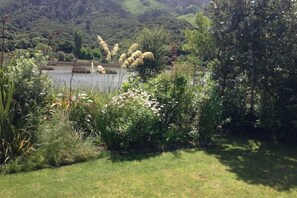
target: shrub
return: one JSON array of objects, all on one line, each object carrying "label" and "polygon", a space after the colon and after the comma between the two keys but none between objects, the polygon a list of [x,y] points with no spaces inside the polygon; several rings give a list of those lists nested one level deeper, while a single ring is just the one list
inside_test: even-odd
[{"label": "shrub", "polygon": [[64,41],[66,42],[62,42],[58,43],[57,49],[58,51],[62,51],[66,53],[70,53],[72,52],[74,47],[74,43],[69,41]]},{"label": "shrub", "polygon": [[91,49],[89,48],[82,47],[80,51],[80,55],[79,53],[78,58],[87,60],[91,60],[95,58],[94,57]]},{"label": "shrub", "polygon": [[67,54],[65,58],[67,62],[68,61],[73,61],[75,58],[74,54],[72,53],[68,54]]},{"label": "shrub", "polygon": [[217,128],[220,124],[222,112],[222,100],[219,94],[219,92],[214,82],[211,78],[209,74],[206,74],[202,79],[203,84],[198,85],[198,90],[196,93],[195,99],[195,103],[197,107],[197,128],[199,132],[199,139],[203,141],[204,142],[210,142],[212,138],[215,133]]},{"label": "shrub", "polygon": [[99,132],[103,141],[109,149],[115,150],[122,149],[126,150],[129,149],[138,149],[147,148],[152,146],[152,140],[155,134],[155,126],[159,118],[158,114],[158,110],[156,108],[157,104],[156,101],[152,100],[151,96],[144,92],[142,92],[135,90],[137,91],[129,91],[113,98],[105,107],[96,118],[96,124]]},{"label": "shrub", "polygon": [[[29,123],[29,118],[38,118],[38,114],[42,108],[47,105],[48,98],[52,92],[52,88],[51,83],[47,75],[42,74],[41,70],[42,66],[46,65],[46,61],[42,54],[37,52],[31,57],[26,53],[17,52],[16,56],[13,62],[7,69],[6,75],[13,81],[15,88],[13,96],[13,99],[17,104],[16,114],[14,120],[14,124],[23,127],[28,124],[35,125],[34,123]],[[33,117],[28,115],[33,114],[35,115]]]},{"label": "shrub", "polygon": [[176,67],[176,69],[172,72],[163,73],[157,77],[143,84],[139,78],[131,79],[127,82],[123,84],[123,90],[128,90],[134,87],[138,87],[139,89],[143,89],[153,96],[157,101],[160,117],[160,119],[156,128],[157,133],[156,138],[152,138],[152,141],[157,141],[153,144],[163,148],[191,145],[195,146],[200,142],[208,142],[210,141],[218,126],[221,119],[221,114],[222,102],[215,85],[209,74],[202,75],[196,85],[190,81],[191,74],[187,75],[181,68]]},{"label": "shrub", "polygon": [[12,64],[4,68],[4,71],[1,71],[1,81],[0,85],[1,99],[0,111],[1,116],[0,145],[0,163],[7,162],[18,157],[22,158],[30,152],[32,148],[32,140],[34,137],[34,131],[38,125],[43,106],[46,106],[47,102],[47,97],[50,92],[50,83],[47,79],[47,77],[41,74],[40,68],[45,64],[44,59],[40,53],[36,53],[34,57],[30,58],[30,54],[24,54],[17,52],[16,58],[12,63]]},{"label": "shrub", "polygon": [[66,57],[66,54],[64,52],[60,51],[58,51],[58,60],[60,61],[64,61]]},{"label": "shrub", "polygon": [[151,77],[155,76],[160,73],[165,68],[166,62],[166,55],[169,51],[168,42],[169,44],[169,35],[164,28],[154,28],[152,29],[144,28],[138,35],[136,39],[136,44],[137,42],[140,46],[140,50],[143,52],[151,52],[154,56],[154,60],[146,60],[143,65],[136,67],[136,70],[143,81],[146,81]]},{"label": "shrub", "polygon": [[93,57],[99,60],[103,59],[102,58],[102,54],[100,49],[98,48],[92,50]]},{"label": "shrub", "polygon": [[145,89],[157,99],[159,105],[158,108],[160,108],[160,115],[161,115],[158,129],[160,136],[159,140],[164,142],[159,142],[159,144],[170,146],[174,146],[190,144],[196,144],[198,136],[198,132],[195,125],[197,112],[196,107],[194,103],[194,87],[190,86],[188,82],[188,78],[182,73],[173,72],[168,74],[165,73],[150,81],[145,85]]},{"label": "shrub", "polygon": [[52,48],[46,44],[42,43],[38,43],[35,48],[35,50],[38,50],[42,52],[44,56],[45,55],[51,54],[52,50]]},{"label": "shrub", "polygon": [[69,120],[72,121],[76,130],[83,130],[85,134],[84,133],[85,138],[94,132],[94,125],[93,121],[95,116],[93,112],[97,109],[99,109],[92,98],[86,94],[77,94],[77,95],[73,97],[73,99],[69,108]]}]

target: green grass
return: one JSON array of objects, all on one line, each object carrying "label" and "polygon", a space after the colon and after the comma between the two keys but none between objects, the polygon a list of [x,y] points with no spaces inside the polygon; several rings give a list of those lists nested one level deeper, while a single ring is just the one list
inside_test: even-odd
[{"label": "green grass", "polygon": [[149,0],[150,3],[149,6],[145,6],[142,2],[143,1],[137,0],[124,0],[123,3],[123,8],[129,12],[135,15],[139,15],[145,13],[146,11],[155,10],[155,9],[160,10],[166,11],[173,14],[175,13],[174,9],[171,8],[167,5],[163,3],[158,2],[155,0]]},{"label": "green grass", "polygon": [[262,144],[258,145],[251,141],[239,139],[222,138],[219,145],[208,149],[188,150],[182,150],[160,154],[137,155],[117,157],[118,156],[106,157],[85,163],[64,167],[14,175],[0,176],[0,191],[1,197],[297,197],[297,158],[296,147],[283,147],[279,145]]},{"label": "green grass", "polygon": [[177,17],[178,19],[186,21],[192,24],[193,25],[195,25],[195,20],[196,14],[190,13],[191,14],[182,15]]}]

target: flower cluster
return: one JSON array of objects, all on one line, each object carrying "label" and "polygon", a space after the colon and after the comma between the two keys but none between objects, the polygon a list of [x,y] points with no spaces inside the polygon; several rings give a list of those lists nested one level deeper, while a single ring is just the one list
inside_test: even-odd
[{"label": "flower cluster", "polygon": [[107,106],[113,106],[115,105],[119,107],[123,107],[126,104],[130,102],[134,102],[143,106],[149,109],[153,112],[158,115],[161,110],[160,106],[156,99],[154,99],[151,95],[146,92],[138,90],[129,90],[129,91],[117,96],[113,97],[111,101]]}]

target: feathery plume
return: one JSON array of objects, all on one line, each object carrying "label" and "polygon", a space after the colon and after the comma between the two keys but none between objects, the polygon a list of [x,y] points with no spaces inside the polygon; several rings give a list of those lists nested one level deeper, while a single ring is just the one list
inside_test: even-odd
[{"label": "feathery plume", "polygon": [[144,59],[151,60],[153,61],[154,60],[154,56],[152,52],[145,52],[142,54],[142,58]]},{"label": "feathery plume", "polygon": [[109,51],[106,57],[106,60],[109,61],[111,61],[112,57],[111,53]]},{"label": "feathery plume", "polygon": [[99,45],[103,50],[107,56],[106,59],[108,61],[112,60],[111,59],[111,53],[107,44],[102,38],[101,36],[97,35],[97,41]]},{"label": "feathery plume", "polygon": [[139,44],[135,43],[131,45],[128,50],[128,55],[134,54],[132,53],[139,49],[140,45],[139,47]]},{"label": "feathery plume", "polygon": [[124,53],[120,56],[119,61],[120,62],[122,63],[125,62],[127,58],[127,54],[125,53]]},{"label": "feathery plume", "polygon": [[111,53],[112,58],[113,57],[116,56],[119,50],[119,45],[117,44],[115,44]]},{"label": "feathery plume", "polygon": [[139,66],[144,64],[144,62],[142,58],[137,58],[131,65],[132,68],[135,68]]},{"label": "feathery plume", "polygon": [[131,57],[133,57],[135,59],[140,58],[142,56],[142,52],[138,50],[134,52]]}]

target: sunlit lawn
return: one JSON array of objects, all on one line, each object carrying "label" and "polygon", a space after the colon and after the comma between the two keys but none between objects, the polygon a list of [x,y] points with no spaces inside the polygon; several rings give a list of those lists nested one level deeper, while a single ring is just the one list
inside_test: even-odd
[{"label": "sunlit lawn", "polygon": [[258,146],[251,141],[236,139],[228,139],[222,138],[219,145],[208,149],[184,150],[159,154],[137,155],[122,157],[106,157],[85,163],[64,167],[14,175],[0,176],[0,197],[6,198],[11,197],[297,197],[297,155],[296,148],[290,147],[283,148],[279,145],[262,145]]}]

